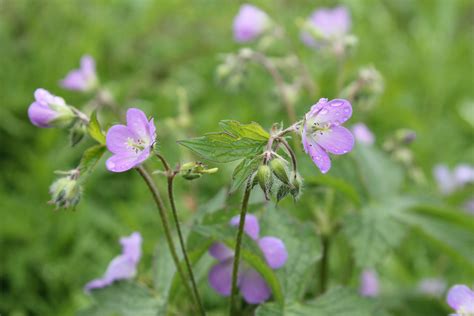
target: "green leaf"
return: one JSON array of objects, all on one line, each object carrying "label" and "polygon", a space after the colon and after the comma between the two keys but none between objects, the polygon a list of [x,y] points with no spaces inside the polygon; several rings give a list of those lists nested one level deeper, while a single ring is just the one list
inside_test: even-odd
[{"label": "green leaf", "polygon": [[305,184],[310,187],[313,186],[325,186],[333,188],[343,194],[354,202],[358,205],[360,205],[361,201],[358,193],[356,189],[350,184],[345,181],[345,180],[327,175],[320,175],[316,177],[305,177]]},{"label": "green leaf", "polygon": [[87,130],[90,136],[100,144],[104,146],[106,142],[106,138],[100,126],[100,124],[97,118],[97,114],[95,110],[91,115],[89,125],[88,123]]},{"label": "green leaf", "polygon": [[321,241],[312,226],[308,223],[303,224],[290,216],[286,210],[269,207],[261,220],[261,236],[270,235],[281,239],[284,243],[288,252],[288,259],[285,265],[276,271],[277,274],[280,278],[284,292],[286,301],[298,300],[302,298],[306,289],[310,282],[315,282],[311,276],[314,269],[315,263],[321,259],[322,250]]},{"label": "green leaf", "polygon": [[78,313],[79,316],[137,316],[135,315],[146,316],[166,315],[162,307],[164,301],[152,295],[148,289],[135,283],[124,281],[126,282],[117,282],[109,286],[102,289],[93,290],[91,294],[95,303],[87,309],[83,310]]},{"label": "green leaf", "polygon": [[291,303],[284,306],[283,308],[273,303],[264,304],[258,307],[256,311],[256,316],[367,316],[374,315],[374,308],[372,303],[366,299],[359,296],[352,290],[341,288],[335,288],[315,300],[309,301],[302,303]]},{"label": "green leaf", "polygon": [[235,168],[232,177],[232,182],[230,190],[230,194],[235,191],[247,180],[248,180],[251,175],[257,170],[261,162],[261,158],[257,156],[257,157],[243,159]]},{"label": "green leaf", "polygon": [[250,156],[254,156],[262,153],[263,149],[267,142],[268,138],[263,132],[265,131],[256,123],[244,124],[234,121],[223,121],[219,124],[226,132],[214,133],[209,133],[204,136],[185,140],[178,141],[178,143],[190,149],[203,158],[210,161],[224,163],[230,162],[245,158]]},{"label": "green leaf", "polygon": [[394,215],[402,209],[409,206],[400,200],[387,200],[385,204],[373,203],[362,208],[361,212],[349,215],[345,220],[344,231],[355,253],[356,264],[361,268],[368,267],[372,267],[385,257],[388,251],[398,246],[405,235],[406,231],[406,226],[401,223]]},{"label": "green leaf", "polygon": [[436,246],[461,260],[467,261],[470,272],[474,274],[474,253],[473,249],[474,241],[474,222],[469,214],[465,214],[460,210],[446,210],[438,207],[423,205],[419,205],[398,214],[397,215],[398,220],[414,228],[418,232],[420,236],[434,243]]},{"label": "green leaf", "polygon": [[358,166],[359,174],[364,185],[372,199],[381,201],[386,197],[393,196],[397,194],[401,186],[403,179],[403,174],[401,168],[382,152],[372,146],[368,146],[358,145],[353,152],[353,156]]},{"label": "green leaf", "polygon": [[78,167],[80,171],[80,177],[81,181],[85,180],[92,172],[95,167],[103,155],[105,153],[106,149],[104,145],[95,145],[85,150]]},{"label": "green leaf", "polygon": [[[254,240],[251,239],[244,234],[241,250],[241,259],[254,268],[265,280],[271,289],[275,299],[279,304],[283,304],[284,299],[280,283],[275,273],[266,263],[260,250]],[[223,229],[222,227],[206,226],[202,225],[194,227],[194,231],[213,240],[223,242],[231,249],[235,249],[235,238],[236,230]]]},{"label": "green leaf", "polygon": [[222,120],[219,124],[222,129],[230,134],[235,135],[239,137],[252,139],[254,140],[267,142],[270,137],[269,133],[262,128],[258,123],[254,122],[247,124],[241,124],[240,122],[233,120]]}]

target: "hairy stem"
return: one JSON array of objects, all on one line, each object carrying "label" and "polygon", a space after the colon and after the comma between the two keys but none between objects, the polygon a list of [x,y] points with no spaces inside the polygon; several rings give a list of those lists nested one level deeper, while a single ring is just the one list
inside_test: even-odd
[{"label": "hairy stem", "polygon": [[[194,275],[191,264],[186,251],[184,240],[181,230],[178,217],[175,203],[174,199],[173,186],[173,181],[176,174],[173,172],[168,175],[168,195],[175,224],[179,239],[181,249],[186,265],[194,294],[197,303],[200,311],[200,315],[205,315],[205,311],[198,291]],[[165,163],[165,160],[162,161]]]},{"label": "hairy stem", "polygon": [[237,286],[238,273],[240,258],[240,253],[243,234],[244,230],[245,220],[248,208],[248,204],[250,196],[252,186],[252,182],[248,181],[244,194],[242,202],[241,209],[239,224],[236,240],[234,256],[232,275],[232,282],[230,302],[230,316],[237,316],[238,314],[236,306],[236,299],[238,295]]},{"label": "hairy stem", "polygon": [[168,245],[170,251],[178,273],[180,276],[186,289],[191,297],[195,302],[195,298],[193,292],[183,271],[175,248],[168,222],[166,211],[163,201],[159,192],[153,180],[150,175],[142,165],[136,168],[137,172],[141,175],[148,187],[152,195],[155,202],[160,215],[165,235]]}]

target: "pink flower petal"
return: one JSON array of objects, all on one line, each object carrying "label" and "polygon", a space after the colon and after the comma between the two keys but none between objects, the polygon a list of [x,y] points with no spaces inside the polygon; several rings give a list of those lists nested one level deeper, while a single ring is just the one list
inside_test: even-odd
[{"label": "pink flower petal", "polygon": [[225,296],[229,296],[231,292],[232,273],[233,265],[233,259],[231,258],[213,266],[209,272],[208,277],[208,281],[211,287],[217,292],[221,295]]},{"label": "pink flower petal", "polygon": [[349,130],[344,127],[340,126],[334,126],[327,130],[322,130],[314,132],[314,138],[317,144],[318,144],[327,151],[333,154],[340,155],[345,154],[352,150],[354,145],[354,138],[352,134]]},{"label": "pink flower petal", "polygon": [[462,308],[474,308],[474,292],[468,287],[464,285],[454,285],[449,291],[447,295],[447,302],[453,309],[457,311]]},{"label": "pink flower petal", "polygon": [[58,116],[57,112],[56,112],[47,106],[38,102],[33,102],[28,109],[28,115],[30,120],[35,126],[45,128],[50,127],[48,124]]},{"label": "pink flower petal", "polygon": [[141,233],[135,232],[130,235],[131,236],[123,237],[120,239],[120,243],[122,246],[122,253],[129,258],[131,258],[134,262],[138,262],[140,260],[141,254],[141,250],[142,238],[140,234]]},{"label": "pink flower petal", "polygon": [[342,99],[335,99],[326,103],[322,109],[318,112],[314,118],[314,123],[322,128],[326,125],[340,125],[349,119],[352,115],[352,107],[350,103],[346,100]]},{"label": "pink flower petal", "polygon": [[282,240],[275,237],[267,236],[262,238],[258,242],[259,246],[263,253],[267,263],[272,269],[277,269],[283,266],[287,262],[288,254],[286,248]]},{"label": "pink flower petal", "polygon": [[129,170],[133,168],[137,165],[137,160],[138,156],[136,154],[132,153],[128,153],[126,154],[116,154],[110,157],[106,162],[106,166],[109,171],[116,172],[123,172]]},{"label": "pink flower petal", "polygon": [[107,133],[106,138],[106,144],[108,150],[115,154],[128,153],[132,153],[132,149],[130,148],[128,144],[130,140],[135,141],[135,134],[131,132],[127,126],[118,124],[120,125],[115,125],[110,128]]},{"label": "pink flower petal", "polygon": [[[331,162],[329,157],[325,150],[320,146],[312,139],[308,137],[303,137],[306,141],[307,142],[303,142],[305,150],[310,156],[311,157],[313,161],[323,174],[328,172],[331,167]],[[305,135],[305,133],[302,134]]]},{"label": "pink flower petal", "polygon": [[150,142],[151,138],[148,120],[144,112],[139,109],[135,108],[129,108],[126,115],[127,125],[131,132],[135,133],[137,137],[146,142]]},{"label": "pink flower petal", "polygon": [[219,242],[217,242],[212,244],[208,251],[210,255],[221,262],[233,257],[234,253],[232,250],[223,243]]},{"label": "pink flower petal", "polygon": [[[258,219],[255,215],[249,214],[247,214],[245,220],[244,228],[244,232],[250,237],[256,241],[259,237],[259,224]],[[231,219],[230,224],[232,226],[238,226],[240,222],[240,215],[236,215]]]},{"label": "pink flower petal", "polygon": [[240,284],[240,289],[244,299],[247,303],[252,304],[258,304],[263,302],[269,299],[271,295],[271,291],[269,287],[264,280],[257,271],[252,268],[248,268],[242,272],[242,276]]}]

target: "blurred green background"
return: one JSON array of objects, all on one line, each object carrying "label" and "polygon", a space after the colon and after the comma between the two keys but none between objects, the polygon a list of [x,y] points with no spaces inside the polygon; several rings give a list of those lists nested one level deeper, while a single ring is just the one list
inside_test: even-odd
[{"label": "blurred green background", "polygon": [[[88,304],[88,299],[82,290],[83,284],[102,273],[110,259],[119,252],[118,237],[138,230],[144,237],[144,259],[140,265],[141,279],[151,278],[150,266],[153,250],[161,234],[161,227],[148,192],[137,175],[131,172],[117,175],[107,172],[102,161],[86,187],[83,199],[76,211],[55,211],[48,203],[48,187],[55,178],[53,171],[74,168],[87,143],[68,151],[67,134],[57,130],[39,130],[28,122],[27,110],[36,88],[43,87],[79,107],[88,100],[88,96],[63,90],[57,83],[71,69],[77,67],[80,57],[87,53],[95,57],[100,79],[116,94],[118,102],[125,107],[135,105],[156,118],[163,153],[173,161],[188,154],[174,143],[177,138],[217,130],[217,122],[222,119],[235,119],[243,122],[256,121],[268,129],[273,122],[285,120],[285,112],[271,92],[272,80],[257,66],[252,73],[252,83],[237,93],[228,92],[216,83],[215,70],[221,53],[236,51],[240,47],[232,39],[232,20],[241,3],[237,1],[205,0],[188,1],[114,0],[89,1],[75,0],[0,0],[0,253],[0,315],[72,315],[78,309]],[[374,110],[361,118],[372,128],[379,144],[398,128],[409,128],[417,131],[417,140],[412,148],[418,164],[430,179],[430,192],[435,192],[431,171],[434,164],[444,162],[451,166],[461,162],[474,163],[474,131],[458,112],[459,107],[474,100],[474,2],[467,0],[423,0],[307,1],[253,1],[286,29],[292,39],[292,44],[321,86],[320,97],[334,98],[336,91],[325,83],[325,78],[333,76],[337,70],[300,42],[297,18],[306,18],[315,8],[346,4],[352,13],[354,33],[360,40],[345,69],[348,79],[363,65],[374,65],[385,78],[385,91]],[[178,203],[184,218],[230,182],[230,171],[225,168],[220,174],[191,184],[180,181],[177,194],[187,193]],[[182,131],[168,119],[178,116],[179,88],[186,91],[192,119],[192,128]],[[302,115],[315,101],[304,95],[297,104],[298,115]]]}]

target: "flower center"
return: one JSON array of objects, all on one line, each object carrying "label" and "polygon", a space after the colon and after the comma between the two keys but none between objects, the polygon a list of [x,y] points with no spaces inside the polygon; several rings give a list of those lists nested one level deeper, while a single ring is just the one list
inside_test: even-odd
[{"label": "flower center", "polygon": [[128,138],[127,141],[127,148],[133,151],[137,154],[142,151],[146,148],[146,144],[144,140],[140,139],[141,138],[137,139]]},{"label": "flower center", "polygon": [[464,306],[461,306],[461,307],[457,312],[458,315],[461,316],[474,316],[474,312],[471,310],[466,309]]}]

